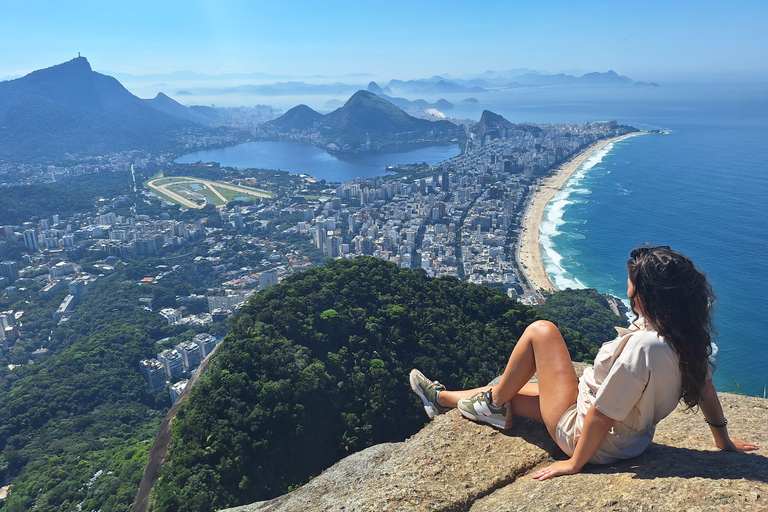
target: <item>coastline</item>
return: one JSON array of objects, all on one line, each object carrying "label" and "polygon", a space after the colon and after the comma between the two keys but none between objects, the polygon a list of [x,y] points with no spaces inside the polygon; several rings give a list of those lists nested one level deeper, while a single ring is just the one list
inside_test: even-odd
[{"label": "coastline", "polygon": [[546,208],[557,192],[562,189],[571,177],[582,165],[587,159],[611,143],[641,134],[646,132],[636,132],[597,141],[558,167],[553,174],[542,180],[528,201],[523,214],[522,227],[516,254],[518,265],[529,285],[531,292],[537,295],[539,290],[550,291],[558,290],[547,274],[542,255],[539,241],[540,237],[540,227],[544,218]]}]

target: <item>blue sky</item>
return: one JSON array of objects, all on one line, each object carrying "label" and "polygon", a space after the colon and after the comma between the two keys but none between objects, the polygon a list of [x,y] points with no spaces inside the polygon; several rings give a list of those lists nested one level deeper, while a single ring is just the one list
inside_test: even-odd
[{"label": "blue sky", "polygon": [[611,1],[552,2],[488,1],[481,2],[388,0],[384,2],[335,1],[156,0],[108,1],[77,0],[61,1],[0,0],[0,77],[19,75],[68,60],[81,52],[96,70],[142,74],[191,70],[209,74],[256,71],[301,77],[319,74],[337,76],[353,73],[370,73],[380,77],[409,79],[447,73],[457,76],[524,67],[552,72],[567,70],[604,71],[611,69],[640,81],[704,75],[739,75],[768,76],[768,4],[765,0],[720,2],[656,1],[635,2]]}]

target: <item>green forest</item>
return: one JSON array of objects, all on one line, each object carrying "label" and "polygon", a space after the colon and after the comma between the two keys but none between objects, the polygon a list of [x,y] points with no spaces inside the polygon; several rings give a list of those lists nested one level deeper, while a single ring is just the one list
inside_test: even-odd
[{"label": "green forest", "polygon": [[[305,482],[346,455],[378,443],[402,440],[418,431],[427,421],[419,401],[410,391],[407,375],[414,366],[451,388],[483,386],[501,372],[514,345],[527,325],[542,316],[535,309],[519,304],[500,291],[447,278],[429,279],[423,272],[404,269],[375,258],[358,258],[351,260],[335,260],[293,276],[253,297],[237,316],[226,339],[175,420],[171,456],[152,495],[151,508],[158,511],[208,511],[276,497]],[[573,360],[591,360],[598,346],[568,326],[570,320],[561,326]],[[609,316],[596,314],[594,331],[601,336],[620,320],[609,312]],[[597,301],[583,301],[585,314],[592,316],[591,307],[606,308]],[[549,319],[570,306],[566,303],[547,312]]]},{"label": "green forest", "polygon": [[[162,260],[149,259],[100,280],[94,290],[86,296],[68,322],[51,330],[50,354],[10,371],[5,367],[0,368],[0,482],[12,483],[12,492],[0,504],[1,512],[20,512],[30,510],[57,511],[87,510],[128,511],[138,488],[147,454],[160,422],[170,405],[168,392],[153,393],[138,371],[138,362],[168,347],[157,342],[169,336],[172,343],[189,339],[200,331],[182,325],[168,326],[159,314],[141,308],[138,298],[150,296],[157,307],[176,306],[176,296],[203,291],[212,284],[209,264],[184,263],[159,283],[148,287],[136,285],[139,278],[157,273]],[[54,299],[41,304],[48,308],[42,315],[25,303],[25,295],[20,292],[17,303],[0,302],[2,308],[25,309],[22,329],[34,329],[34,322],[50,321],[50,311],[58,304]]]},{"label": "green forest", "polygon": [[[132,501],[149,444],[167,405],[165,396],[152,394],[137,370],[138,361],[153,350],[156,338],[163,332],[162,319],[157,315],[134,307],[139,291],[115,282],[98,288],[86,297],[77,316],[68,327],[58,329],[52,342],[53,354],[41,361],[0,374],[0,448],[0,477],[13,477],[13,491],[2,506],[3,512],[31,510],[74,510],[79,502],[89,510],[94,506],[107,510],[121,510]],[[105,303],[110,305],[108,311],[96,306]]]},{"label": "green forest", "polygon": [[[559,291],[538,311],[513,301],[499,291],[450,279],[429,279],[420,271],[407,270],[377,259],[335,260],[292,276],[259,294],[235,317],[228,336],[175,423],[175,449],[154,496],[155,509],[168,510],[206,510],[273,497],[303,483],[344,456],[379,442],[401,440],[421,429],[427,416],[408,386],[407,374],[413,366],[452,387],[485,384],[501,371],[516,339],[529,322],[540,317],[558,319],[575,359],[591,359],[616,320],[595,291]],[[0,302],[0,309],[24,310],[22,330],[41,334],[11,348],[4,361],[22,363],[45,335],[50,354],[15,369],[0,368],[0,482],[12,483],[12,493],[0,503],[1,512],[93,510],[128,511],[137,491],[149,447],[169,403],[168,392],[152,393],[138,371],[138,361],[192,336],[202,329],[167,325],[159,315],[141,308],[139,297],[152,297],[155,309],[176,305],[176,297],[204,293],[218,281],[209,262],[184,261],[155,285],[137,286],[138,279],[169,270],[162,259],[145,259],[117,269],[113,275],[100,279],[66,324],[54,326],[49,315],[62,297],[31,303],[39,285]],[[594,321],[594,341],[575,332],[587,317]],[[224,324],[213,324],[211,333],[223,333]]]},{"label": "green forest", "polygon": [[616,338],[617,333],[613,326],[626,326],[627,320],[617,317],[610,308],[605,296],[594,289],[566,289],[549,295],[544,304],[535,307],[542,317],[555,321],[561,329],[565,328],[572,329],[579,332],[587,339],[598,345]]},{"label": "green forest", "polygon": [[34,185],[20,185],[5,188],[3,192],[3,207],[0,211],[0,224],[18,225],[31,219],[43,218],[58,214],[63,217],[80,211],[89,210],[93,207],[95,200],[101,197],[113,197],[131,192],[131,172],[122,172],[104,172],[80,175],[59,182]]}]

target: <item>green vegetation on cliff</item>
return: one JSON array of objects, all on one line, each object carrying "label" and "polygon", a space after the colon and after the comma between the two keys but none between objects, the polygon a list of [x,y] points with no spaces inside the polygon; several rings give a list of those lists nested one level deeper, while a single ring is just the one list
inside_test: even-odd
[{"label": "green vegetation on cliff", "polygon": [[32,510],[62,511],[76,509],[79,502],[84,510],[124,510],[133,500],[151,439],[167,406],[167,396],[152,393],[138,371],[138,361],[154,352],[156,340],[165,332],[163,318],[136,306],[141,292],[135,284],[117,282],[114,277],[105,279],[86,297],[68,324],[55,330],[50,343],[51,355],[11,371],[0,369],[0,480],[12,482],[12,492],[0,507],[5,512]]},{"label": "green vegetation on cliff", "polygon": [[[523,329],[539,316],[535,310],[512,300],[498,290],[461,282],[455,278],[428,279],[422,272],[403,269],[372,257],[336,260],[293,276],[255,296],[238,315],[226,339],[175,420],[172,453],[153,494],[154,510],[212,510],[274,497],[306,481],[346,455],[378,443],[401,440],[418,431],[427,421],[419,401],[410,391],[407,374],[415,366],[452,388],[481,386],[499,374]],[[574,359],[591,358],[598,348],[567,327],[563,332]]]},{"label": "green vegetation on cliff", "polygon": [[616,316],[611,309],[604,295],[593,289],[579,289],[575,290],[570,288],[547,296],[546,303],[535,307],[542,317],[555,321],[561,329],[568,328],[579,332],[588,340],[599,346],[603,343],[614,339],[617,334],[613,326],[626,326],[627,322],[626,318]]}]

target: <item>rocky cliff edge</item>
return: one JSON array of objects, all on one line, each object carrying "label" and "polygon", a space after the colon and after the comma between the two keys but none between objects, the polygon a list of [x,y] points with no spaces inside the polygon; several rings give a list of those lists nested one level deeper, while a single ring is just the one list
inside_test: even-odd
[{"label": "rocky cliff edge", "polygon": [[548,457],[564,458],[542,425],[519,418],[511,430],[504,432],[466,420],[455,410],[437,418],[415,435],[403,442],[378,445],[347,457],[296,491],[272,500],[235,508],[229,512],[386,511],[457,511],[480,512],[574,510],[621,511],[768,511],[768,400],[720,393],[731,436],[757,443],[762,449],[751,453],[727,453],[717,450],[701,414],[677,410],[658,425],[654,442],[644,454],[636,458],[604,466],[587,465],[582,473],[539,482],[529,476],[532,471],[548,464]]}]

